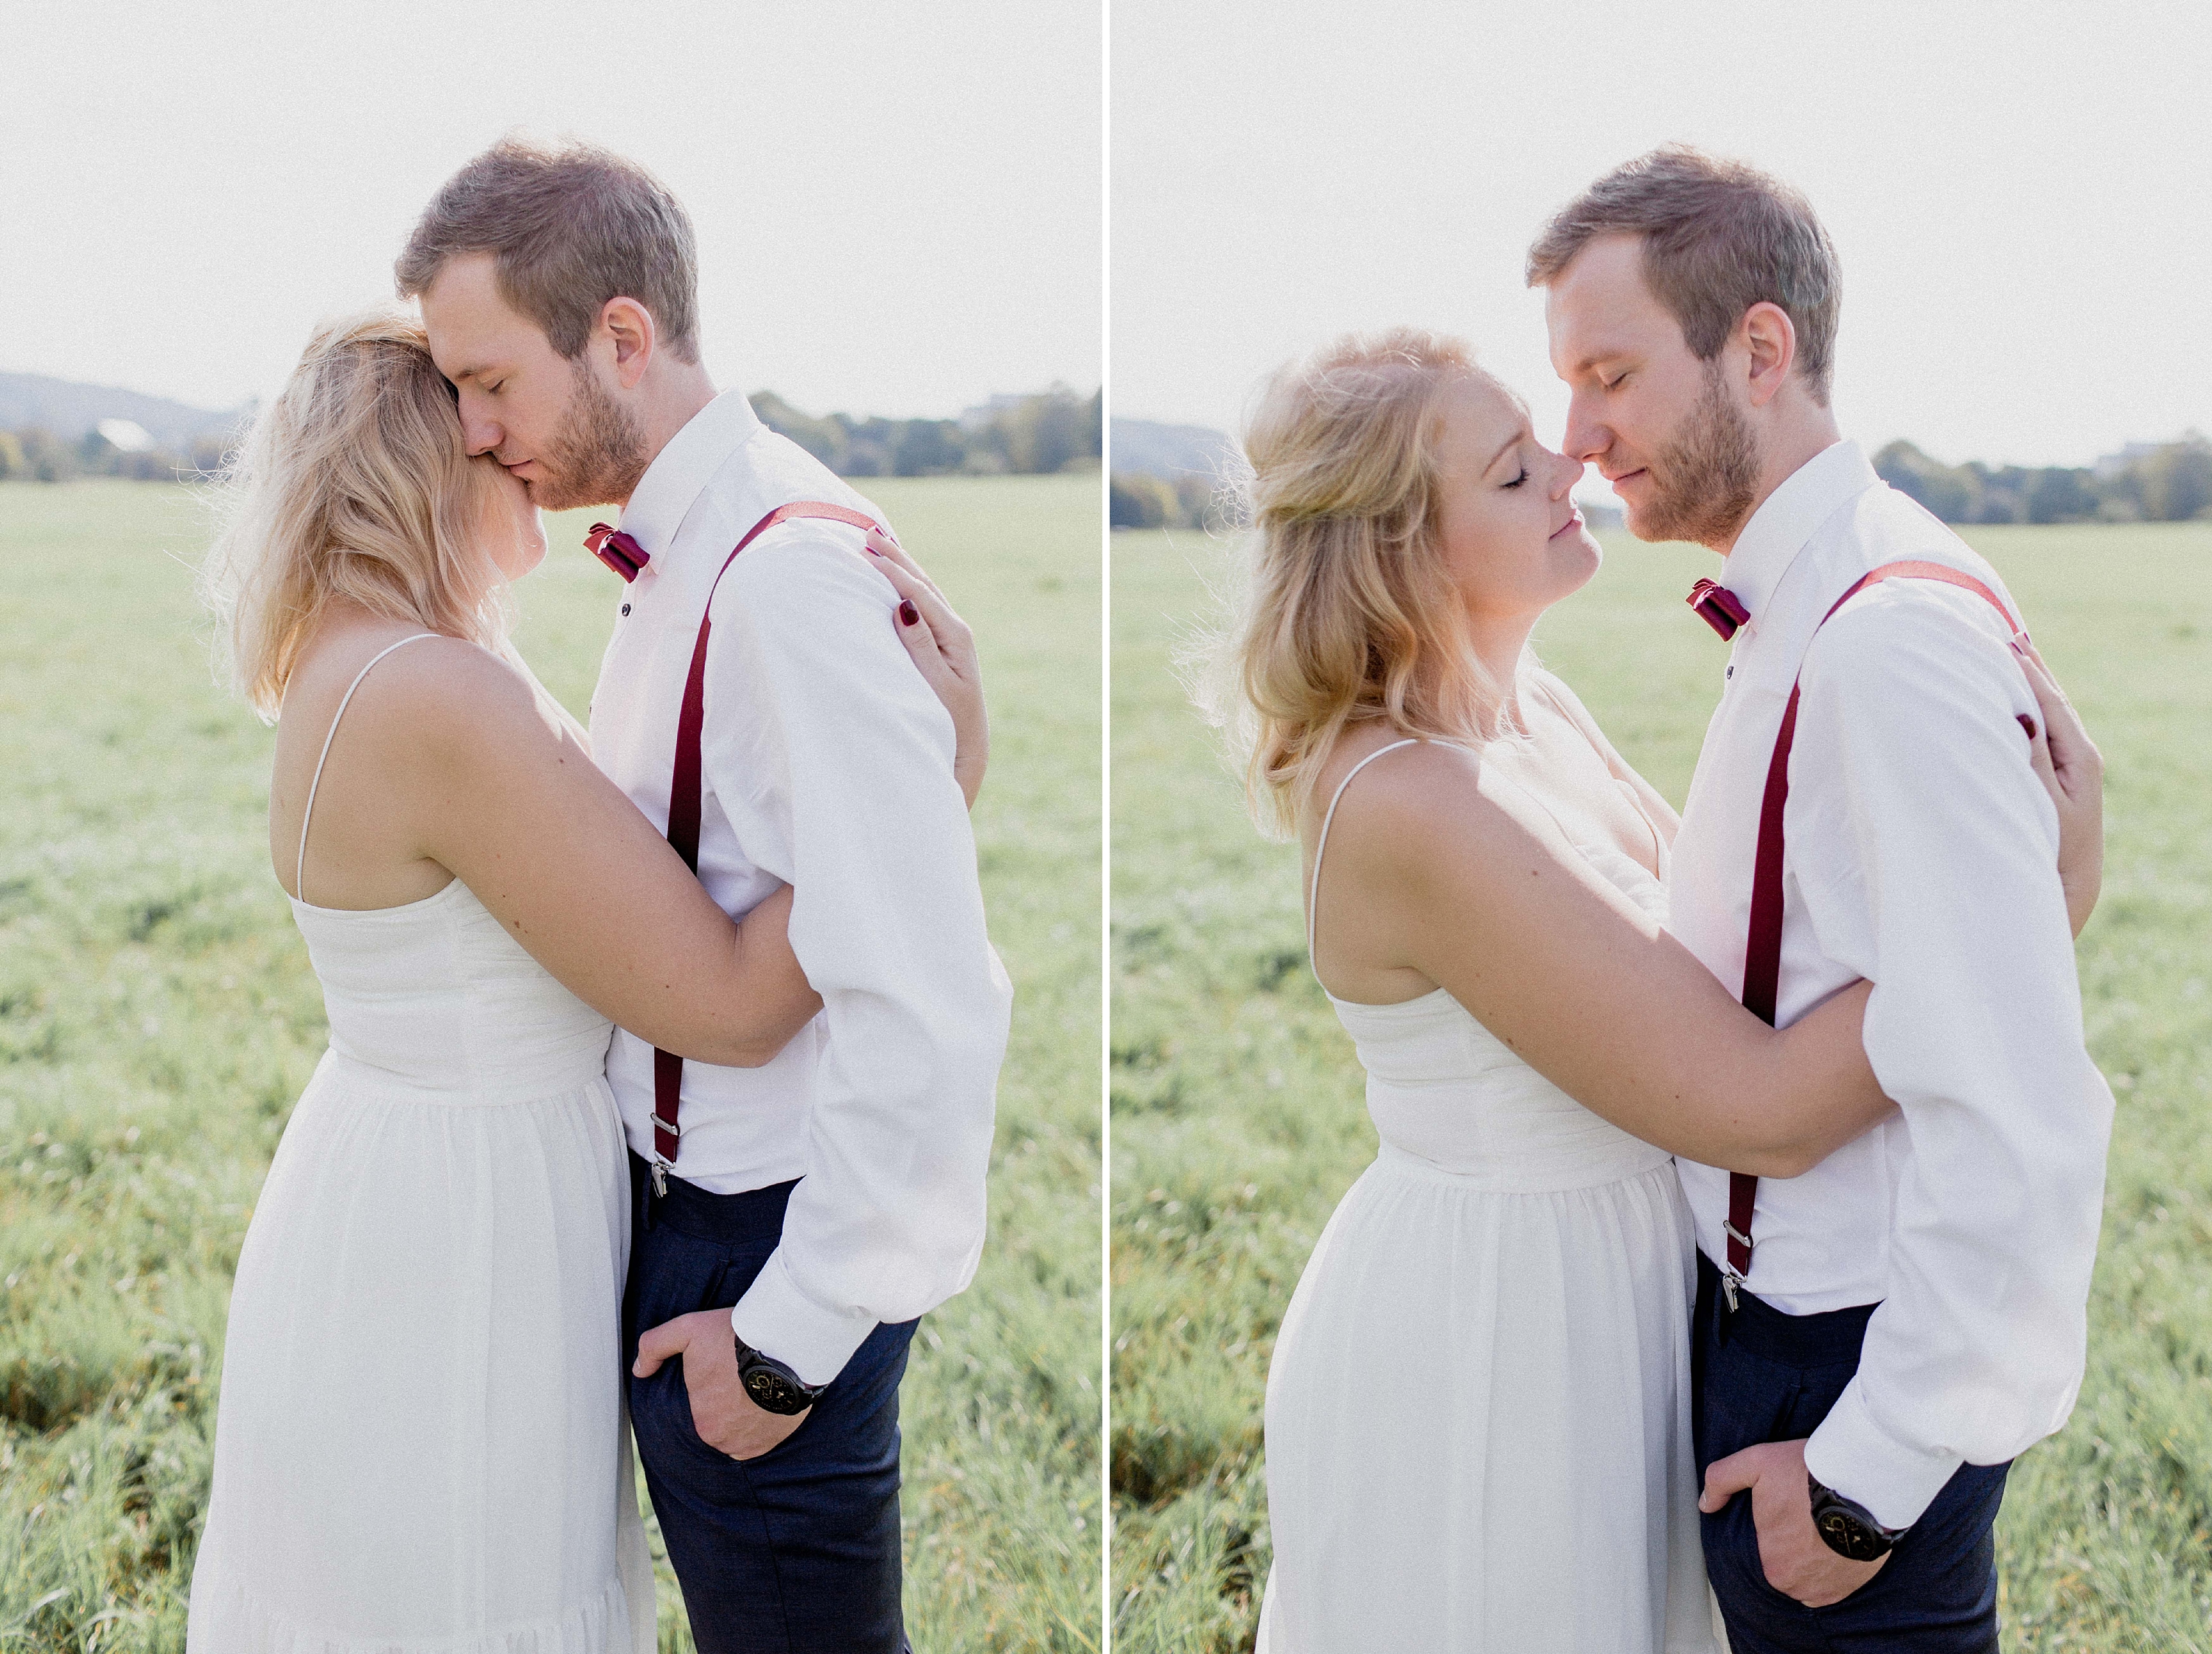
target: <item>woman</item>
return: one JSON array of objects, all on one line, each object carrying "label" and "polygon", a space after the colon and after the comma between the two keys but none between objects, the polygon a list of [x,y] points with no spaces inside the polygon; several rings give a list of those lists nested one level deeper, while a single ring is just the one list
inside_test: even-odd
[{"label": "woman", "polygon": [[[1268,821],[1305,845],[1310,958],[1364,1065],[1380,1154],[1331,1217],[1285,1315],[1269,1374],[1265,1436],[1274,1563],[1260,1645],[1282,1654],[1373,1650],[1711,1651],[1690,1438],[1688,1345],[1693,1237],[1670,1154],[1768,1176],[1798,1175],[1887,1111],[1859,1043],[1864,982],[1781,1031],[1747,1012],[1662,927],[1673,810],[1620,758],[1572,693],[1528,655],[1536,619],[1592,577],[1601,556],[1567,496],[1583,467],[1536,442],[1525,409],[1455,342],[1408,331],[1342,344],[1275,380],[1247,435],[1258,556],[1250,605],[1234,642],[1254,796]],[[2069,907],[2085,920],[2101,848],[2093,752],[2039,662],[2027,666],[2079,799],[2060,786],[2045,739],[2034,754],[2082,869]]]},{"label": "woman", "polygon": [[[653,827],[591,763],[582,732],[537,684],[506,639],[501,593],[545,556],[543,526],[521,484],[492,459],[468,458],[454,401],[413,319],[380,312],[319,331],[230,478],[233,514],[206,571],[243,690],[278,727],[270,802],[270,853],[325,993],[331,1044],[291,1116],[247,1231],[232,1298],[209,1513],[193,1578],[189,1639],[193,1650],[457,1651],[578,1654],[656,1646],[653,1584],[622,1420],[619,1304],[629,1240],[625,1143],[602,1063],[614,1023],[688,1058],[738,1067],[767,1062],[820,1008],[787,941],[787,889],[732,924]],[[967,630],[894,547],[870,539],[893,594],[884,615],[954,715],[968,799],[981,779],[983,711]],[[902,598],[925,623],[893,623]]]}]

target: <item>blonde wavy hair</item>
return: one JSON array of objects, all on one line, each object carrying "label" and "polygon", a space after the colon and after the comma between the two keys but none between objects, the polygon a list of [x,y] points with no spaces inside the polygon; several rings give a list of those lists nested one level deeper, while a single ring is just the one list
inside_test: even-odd
[{"label": "blonde wavy hair", "polygon": [[468,456],[454,394],[433,362],[421,321],[398,309],[380,308],[319,326],[280,396],[261,415],[217,480],[218,532],[200,572],[201,596],[217,617],[217,644],[233,683],[266,721],[274,721],[307,640],[333,601],[349,601],[380,616],[477,643],[509,658],[503,575],[488,549],[486,525],[500,499],[490,461]]},{"label": "blonde wavy hair", "polygon": [[1462,339],[1400,328],[1376,335],[1349,335],[1273,375],[1247,426],[1249,553],[1245,585],[1229,633],[1217,641],[1212,686],[1200,696],[1243,757],[1248,801],[1264,831],[1295,837],[1327,757],[1351,725],[1377,719],[1403,736],[1467,741],[1494,736],[1505,693],[1473,650],[1463,608],[1438,543],[1435,441],[1446,398],[1469,381],[1492,383]]}]

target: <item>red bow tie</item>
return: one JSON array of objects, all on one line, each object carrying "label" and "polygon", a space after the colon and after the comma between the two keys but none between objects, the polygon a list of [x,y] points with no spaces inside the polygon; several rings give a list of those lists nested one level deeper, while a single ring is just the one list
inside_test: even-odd
[{"label": "red bow tie", "polygon": [[1700,579],[1695,585],[1686,600],[1689,605],[1715,629],[1723,642],[1731,640],[1738,629],[1750,620],[1749,613],[1735,594],[1711,580]]},{"label": "red bow tie", "polygon": [[649,555],[633,537],[602,523],[593,525],[586,538],[585,546],[627,583],[635,581],[639,572],[650,562]]}]

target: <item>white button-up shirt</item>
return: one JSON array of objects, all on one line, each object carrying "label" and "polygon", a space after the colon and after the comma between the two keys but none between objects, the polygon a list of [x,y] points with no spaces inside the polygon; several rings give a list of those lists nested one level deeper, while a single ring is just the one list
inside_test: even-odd
[{"label": "white button-up shirt", "polygon": [[[970,824],[952,770],[953,726],[893,631],[896,592],[871,564],[860,531],[828,520],[779,524],[737,557],[716,590],[706,677],[699,877],[719,906],[740,917],[783,883],[794,887],[790,942],[825,1007],[771,1062],[752,1069],[684,1063],[677,1175],[714,1194],[735,1193],[797,1178],[778,1249],[732,1313],[737,1333],[813,1383],[830,1380],[876,1324],[915,1318],[968,1285],[981,1248],[997,1077],[1007,1042],[1012,989],[987,936]],[[658,827],[665,830],[679,704],[710,583],[739,538],[776,505],[815,499],[882,515],[802,449],[763,426],[741,393],[726,392],[697,414],[653,459],[621,518],[651,559],[637,581],[610,596],[623,605],[593,696],[590,728],[594,759]],[[635,1152],[653,1155],[653,1050],[643,1039],[617,1031],[607,1073]]]},{"label": "white button-up shirt", "polygon": [[[1811,1473],[1893,1527],[1914,1522],[1961,1462],[2003,1462],[2065,1423],[2084,1371],[2086,1303],[2100,1222],[2112,1097],[2086,1053],[2074,952],[2057,867],[2057,815],[2031,769],[2019,715],[2037,711],[2002,621],[1978,595],[1938,582],[1893,579],[1864,591],[1824,626],[1820,617],[1862,575],[1901,558],[1936,562],[1972,573],[2013,605],[1994,571],[1933,516],[1881,482],[1854,443],[1838,442],[1805,465],[1759,507],[1729,556],[1723,581],[1749,611],[1702,750],[1672,858],[1670,928],[1734,992],[1742,984],[1759,807],[1780,720],[1802,662],[1802,691],[1790,775],[1778,1023],[1786,1025],[1858,977],[1873,982],[1863,1041],[1875,1074],[1900,1111],[1801,1177],[1759,1183],[1748,1288],[1783,1312],[1803,1315],[1876,1301],[1856,1375],[1806,1448]],[[1724,1259],[1728,1173],[1679,1162],[1703,1251]]]}]

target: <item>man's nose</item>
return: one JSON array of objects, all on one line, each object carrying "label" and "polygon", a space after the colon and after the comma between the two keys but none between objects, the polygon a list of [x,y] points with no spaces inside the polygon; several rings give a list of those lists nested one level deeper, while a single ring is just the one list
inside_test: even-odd
[{"label": "man's nose", "polygon": [[503,428],[477,408],[471,408],[471,399],[465,396],[461,400],[459,412],[463,425],[466,451],[471,457],[477,457],[495,450],[503,440]]},{"label": "man's nose", "polygon": [[1609,435],[1597,419],[1593,417],[1582,393],[1571,395],[1562,443],[1562,455],[1578,465],[1595,462],[1609,446]]}]

